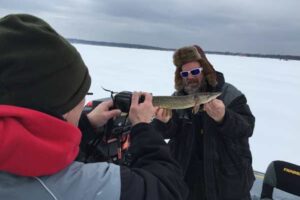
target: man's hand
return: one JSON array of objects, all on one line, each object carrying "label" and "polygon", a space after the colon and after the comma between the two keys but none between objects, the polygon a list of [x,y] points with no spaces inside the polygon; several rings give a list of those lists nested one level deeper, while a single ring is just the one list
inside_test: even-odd
[{"label": "man's hand", "polygon": [[219,123],[223,121],[225,114],[225,107],[224,102],[218,99],[215,99],[205,104],[204,105],[204,111],[213,119],[217,122],[219,122]]},{"label": "man's hand", "polygon": [[[152,103],[152,96],[150,93],[134,92],[132,95],[131,105],[129,113],[129,118],[133,126],[139,123],[150,123],[157,109],[157,108],[154,107]],[[139,103],[139,99],[142,94],[145,98],[145,99],[143,103]]]},{"label": "man's hand", "polygon": [[87,115],[88,118],[92,126],[96,128],[96,127],[100,127],[107,123],[108,120],[114,117],[116,117],[120,115],[121,114],[121,110],[117,109],[109,110],[113,105],[113,101],[111,100],[107,101],[105,101],[101,103]]},{"label": "man's hand", "polygon": [[172,110],[170,109],[162,108],[158,108],[155,116],[156,118],[156,119],[160,120],[160,121],[165,123],[169,122],[169,121],[172,117]]}]

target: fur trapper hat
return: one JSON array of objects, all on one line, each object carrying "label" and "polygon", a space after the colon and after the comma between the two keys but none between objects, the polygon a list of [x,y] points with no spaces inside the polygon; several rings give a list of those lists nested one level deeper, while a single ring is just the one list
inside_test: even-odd
[{"label": "fur trapper hat", "polygon": [[208,61],[204,52],[199,46],[195,45],[191,46],[188,46],[177,49],[174,53],[173,58],[173,62],[176,67],[175,76],[175,88],[178,92],[179,91],[183,89],[183,80],[181,76],[180,77],[180,73],[182,70],[182,65],[186,64],[186,63],[194,61],[198,61],[203,69],[202,73],[204,74],[206,82],[211,86],[214,87],[218,84],[217,83],[216,73],[214,69],[212,64]]}]

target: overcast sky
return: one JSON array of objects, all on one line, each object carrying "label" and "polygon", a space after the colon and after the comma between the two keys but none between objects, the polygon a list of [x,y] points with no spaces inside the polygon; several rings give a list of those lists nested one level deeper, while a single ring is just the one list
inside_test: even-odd
[{"label": "overcast sky", "polygon": [[210,51],[226,51],[252,53],[300,55],[300,0],[220,0],[216,1],[206,0],[126,0],[41,0],[0,0],[0,17],[12,13],[27,13],[36,15],[44,19],[49,23],[60,33],[67,38],[139,44],[169,48],[176,48],[192,44],[197,44]]}]

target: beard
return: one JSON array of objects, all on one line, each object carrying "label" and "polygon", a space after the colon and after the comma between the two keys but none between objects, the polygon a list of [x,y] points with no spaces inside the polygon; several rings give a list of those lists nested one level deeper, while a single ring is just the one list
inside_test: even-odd
[{"label": "beard", "polygon": [[201,87],[201,82],[197,79],[190,79],[192,80],[188,80],[184,81],[184,88],[183,86],[184,91],[188,94],[194,94],[200,91]]}]

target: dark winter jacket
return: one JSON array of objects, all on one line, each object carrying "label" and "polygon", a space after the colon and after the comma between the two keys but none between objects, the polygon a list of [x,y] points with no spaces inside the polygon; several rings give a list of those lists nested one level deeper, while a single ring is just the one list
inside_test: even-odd
[{"label": "dark winter jacket", "polygon": [[[164,137],[170,139],[169,144],[173,155],[181,165],[185,174],[185,178],[192,176],[195,171],[191,171],[191,165],[195,163],[194,159],[200,161],[199,170],[203,169],[202,175],[204,179],[203,182],[206,199],[211,200],[235,200],[247,199],[250,194],[250,190],[255,179],[253,174],[252,165],[252,158],[248,139],[252,136],[254,127],[255,119],[250,110],[245,96],[233,86],[225,82],[222,74],[218,72],[218,83],[217,87],[207,91],[221,91],[222,95],[218,98],[223,101],[226,107],[225,116],[223,121],[220,125],[212,119],[204,112],[200,112],[194,115],[192,114],[190,109],[175,111],[171,120],[166,124],[156,120],[153,122],[157,129],[160,130]],[[178,92],[174,95],[184,95],[184,92]],[[190,187],[191,197],[195,191]]]},{"label": "dark winter jacket", "polygon": [[[129,150],[131,157],[131,161],[125,166],[119,166],[111,163],[103,162],[85,164],[85,163],[75,161],[65,166],[69,161],[62,164],[54,162],[59,160],[57,159],[62,160],[69,158],[74,159],[74,153],[71,154],[67,151],[78,152],[80,133],[79,129],[60,119],[37,111],[11,106],[0,106],[0,131],[2,142],[0,146],[0,152],[11,152],[11,155],[0,154],[1,165],[0,172],[0,199],[14,200],[23,199],[55,199],[64,200],[83,199],[87,200],[98,199],[147,199],[151,200],[156,199],[185,199],[187,195],[187,190],[181,175],[180,168],[172,158],[167,145],[160,134],[153,129],[151,125],[143,123],[138,124],[131,129],[131,146]],[[61,146],[69,147],[62,151]],[[25,135],[29,138],[23,141]],[[33,169],[43,169],[36,172]],[[49,160],[46,164],[40,163]],[[75,140],[69,138],[73,135]],[[63,134],[68,132],[67,137]],[[53,135],[46,134],[51,132]],[[55,168],[56,173],[52,172]]]},{"label": "dark winter jacket", "polygon": [[[188,189],[184,183],[184,178],[183,173],[180,167],[172,157],[168,146],[161,135],[148,124],[140,124],[133,127],[130,134],[130,147],[126,153],[126,162],[120,166],[121,176],[121,200],[133,199],[136,200],[143,199],[147,200],[158,199],[173,199],[175,200],[186,199],[188,194]],[[95,131],[91,126],[86,116],[87,115],[82,115],[80,121],[79,126],[83,133],[83,136],[80,149],[85,156],[87,150],[86,147],[91,140],[95,138]]]}]

